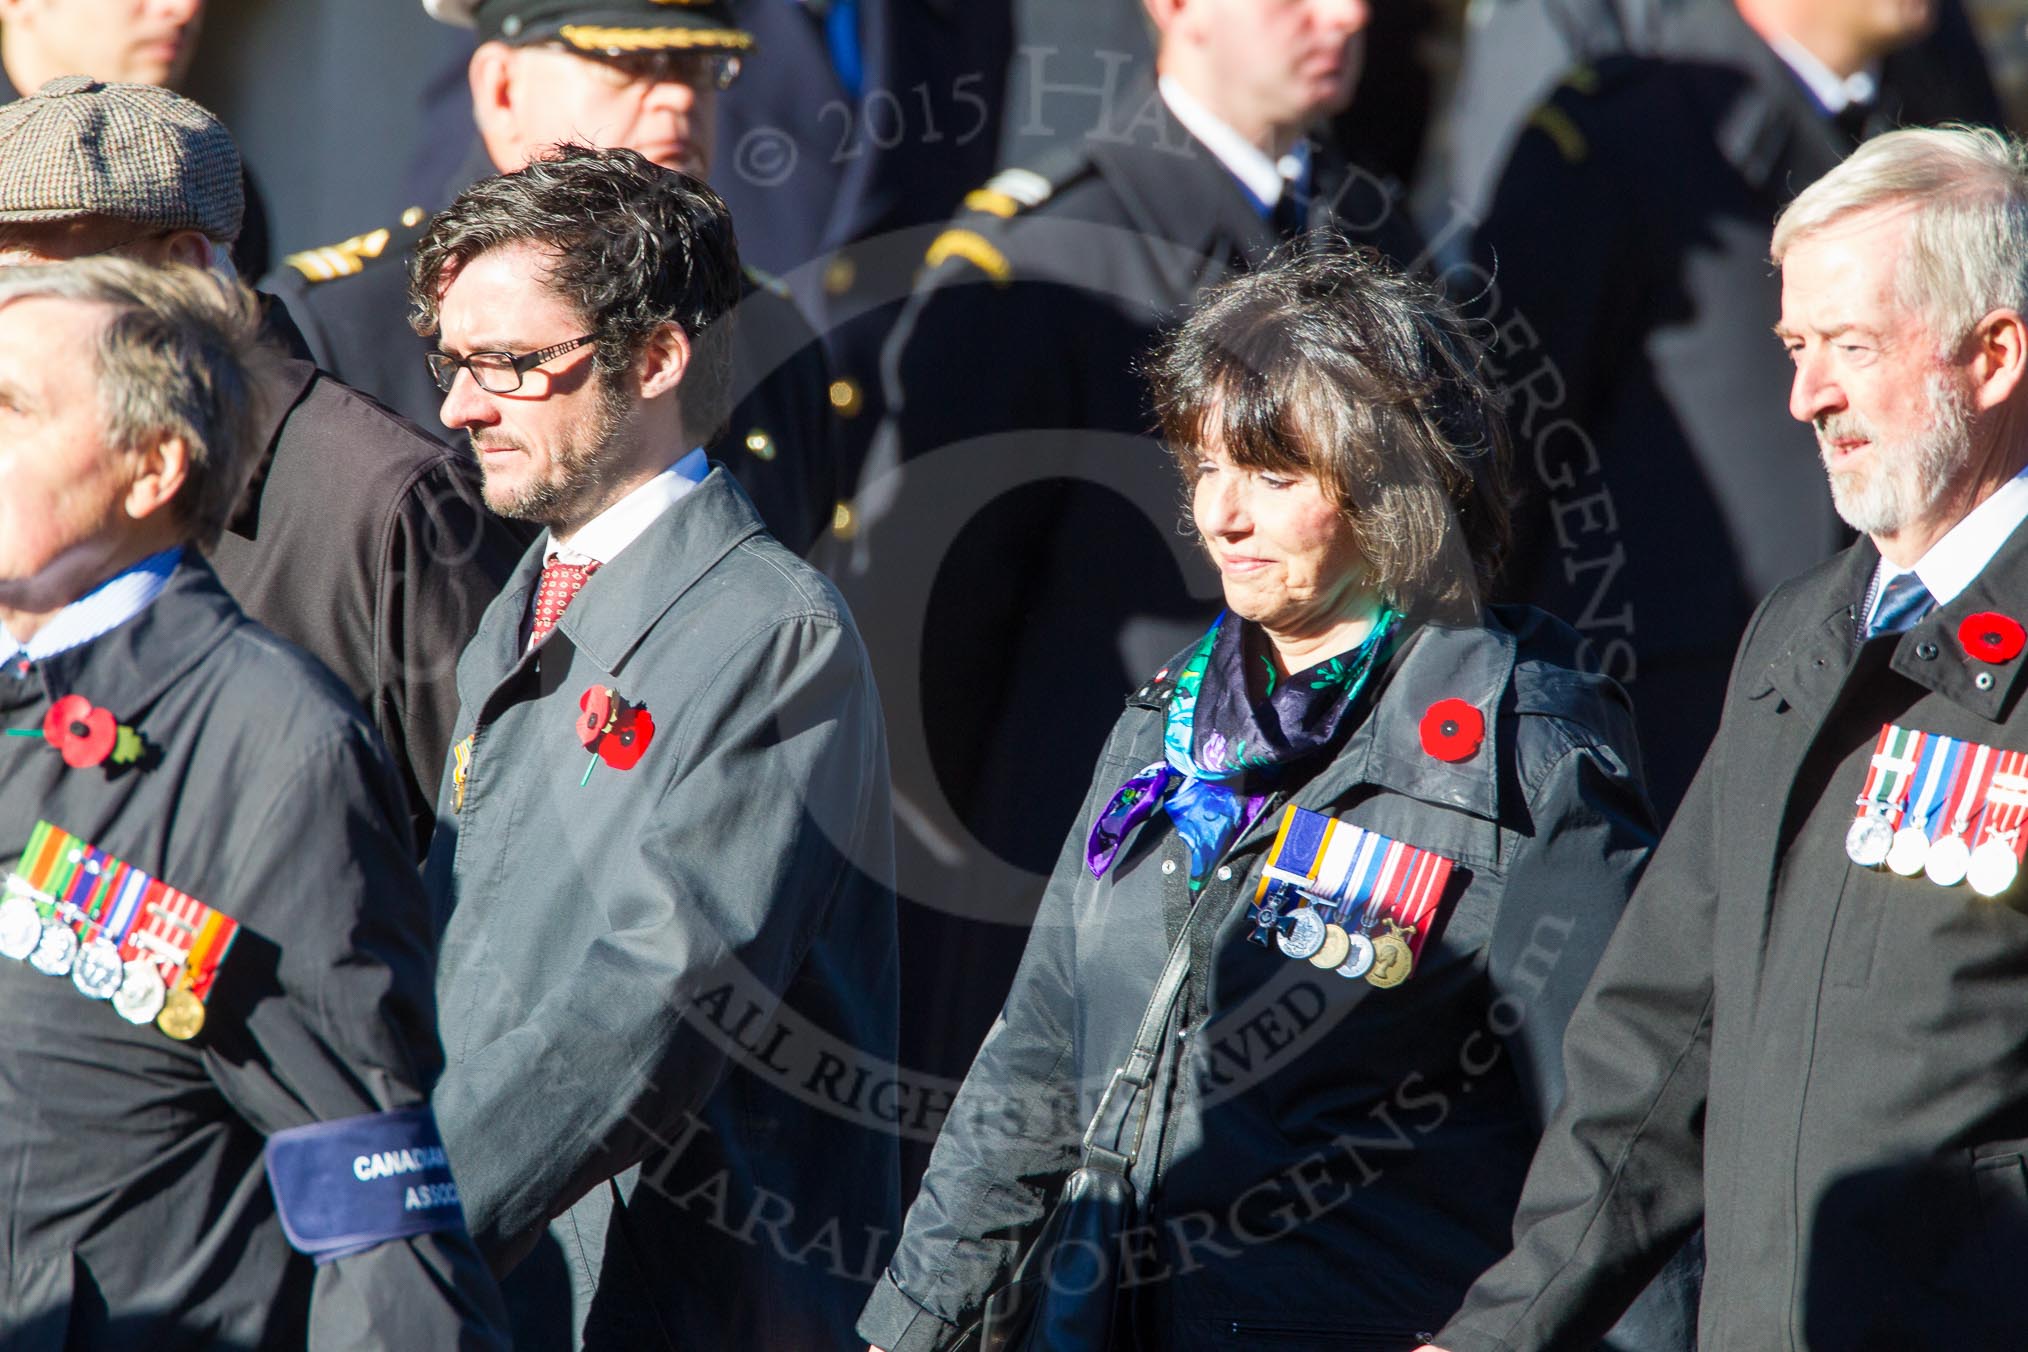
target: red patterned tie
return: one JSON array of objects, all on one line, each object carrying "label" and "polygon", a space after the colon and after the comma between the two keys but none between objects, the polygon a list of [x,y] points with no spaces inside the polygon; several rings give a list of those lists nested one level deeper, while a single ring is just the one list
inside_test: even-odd
[{"label": "red patterned tie", "polygon": [[560,556],[553,556],[545,563],[539,583],[530,640],[530,647],[538,646],[546,639],[578,592],[593,573],[601,566],[597,560],[578,565],[564,562]]}]

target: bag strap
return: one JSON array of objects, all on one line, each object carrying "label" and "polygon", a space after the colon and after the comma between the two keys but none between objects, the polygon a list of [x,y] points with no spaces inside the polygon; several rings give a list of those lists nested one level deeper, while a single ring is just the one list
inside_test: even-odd
[{"label": "bag strap", "polygon": [[[1196,893],[1139,1025],[1134,1046],[1125,1062],[1113,1072],[1083,1136],[1081,1163],[1127,1174],[1138,1157],[1151,1110],[1147,1092],[1153,1084],[1161,1044],[1190,968],[1193,925],[1205,893]],[[1128,1148],[1123,1152],[1097,1144],[1103,1127],[1114,1110],[1116,1097],[1124,1087],[1128,1104],[1140,1099]]]}]

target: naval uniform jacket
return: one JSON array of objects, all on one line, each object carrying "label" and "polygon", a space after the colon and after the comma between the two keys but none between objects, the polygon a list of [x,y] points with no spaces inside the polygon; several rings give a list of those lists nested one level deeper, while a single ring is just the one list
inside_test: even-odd
[{"label": "naval uniform jacket", "polygon": [[525,539],[483,505],[478,468],[468,454],[450,449],[303,360],[263,348],[251,362],[256,409],[255,442],[265,449],[233,519],[210,556],[222,581],[251,616],[322,660],[354,694],[391,750],[400,773],[413,840],[426,847],[457,706],[455,665],[481,614],[515,566]]},{"label": "naval uniform jacket", "polygon": [[[1493,611],[1483,627],[1421,629],[1395,658],[1370,712],[1328,762],[1277,796],[1215,868],[1198,903],[1182,1035],[1167,1042],[1156,1113],[1134,1174],[1147,1207],[1129,1276],[1141,1301],[1137,1345],[1154,1348],[1413,1349],[1450,1314],[1477,1273],[1500,1255],[1534,1142],[1561,1093],[1560,1033],[1655,838],[1624,695],[1608,680],[1573,669],[1574,634],[1538,611]],[[890,1352],[948,1348],[1007,1276],[1066,1168],[1108,1075],[1123,1062],[1186,908],[1187,851],[1159,809],[1097,881],[1085,867],[1085,832],[1122,782],[1161,757],[1169,683],[1155,682],[1132,697],[1107,746],[1042,904],[1016,981],[955,1102],[886,1278],[860,1320],[861,1335]],[[1392,990],[1340,976],[1251,941],[1248,909],[1286,801],[1446,855],[1457,865],[1414,973]],[[1464,761],[1444,762],[1422,748],[1418,727],[1432,702],[1454,696],[1485,712],[1485,743]],[[1658,1290],[1624,1347],[1686,1348],[1695,1288]]]},{"label": "naval uniform jacket", "polygon": [[[1174,464],[1159,443],[1141,364],[1156,339],[1205,289],[1258,263],[1280,240],[1236,176],[1149,89],[1120,99],[1118,123],[1025,174],[998,177],[929,249],[928,270],[886,343],[887,415],[855,496],[856,532],[833,569],[865,630],[885,703],[899,803],[898,882],[940,964],[907,992],[926,1042],[909,1050],[942,1073],[960,1075],[1010,980],[1015,955],[1003,928],[1029,921],[1078,798],[1072,767],[1092,763],[1118,713],[1117,699],[1205,626],[1218,608],[1216,573],[1177,523],[1184,513]],[[1416,255],[1416,234],[1379,179],[1318,153],[1307,223],[1375,244],[1401,265]],[[944,916],[997,922],[966,927]]]},{"label": "naval uniform jacket", "polygon": [[[1634,699],[1652,796],[1665,823],[1684,793],[1717,725],[1725,675],[1753,606],[1777,585],[1830,556],[1851,538],[1831,507],[1810,429],[1787,416],[1791,370],[1770,334],[1780,315],[1780,278],[1766,260],[1774,217],[1794,196],[1837,165],[1855,145],[1729,0],[1696,0],[1657,18],[1649,54],[1613,57],[1574,72],[1522,130],[1478,238],[1480,262],[1498,284],[1467,283],[1499,332],[1492,373],[1514,391],[1510,411],[1528,494],[1505,575],[1519,596],[1570,621],[1589,642],[1587,661],[1626,683]],[[1998,122],[1999,109],[1982,69],[1949,70],[1945,52],[1919,48],[1888,58],[1866,133],[1955,119]]]},{"label": "naval uniform jacket", "polygon": [[13,1352],[77,1349],[504,1348],[506,1315],[472,1238],[456,1231],[389,1243],[315,1268],[285,1242],[262,1163],[263,1138],[287,1127],[421,1105],[440,1066],[432,997],[433,933],[407,838],[401,791],[383,748],[352,700],[322,667],[244,616],[205,563],[188,554],[144,613],[89,643],[27,666],[11,660],[0,673],[0,724],[36,729],[53,699],[77,693],[137,729],[150,750],[140,767],[72,769],[44,741],[0,740],[0,869],[11,869],[41,818],[240,921],[195,1040],[180,1043],[22,962],[0,959],[0,1343]]},{"label": "naval uniform jacket", "polygon": [[[587,581],[540,650],[523,651],[543,550],[539,541],[487,614],[460,665],[460,738],[471,738],[461,806],[450,773],[425,874],[445,932],[438,982],[448,1068],[434,1101],[473,1232],[503,1280],[520,1347],[811,1348],[842,1345],[897,1221],[898,1157],[889,1095],[838,1087],[893,1081],[896,957],[886,762],[878,704],[854,625],[829,583],[770,537],[730,475],[719,466]],[[593,762],[576,732],[581,693],[598,684],[649,710],[656,731],[632,769]],[[841,1058],[827,1081],[820,1052]]]},{"label": "naval uniform jacket", "polygon": [[1603,1322],[1671,1240],[1703,1219],[1708,1259],[1698,1346],[1705,1352],[2019,1349],[2028,1325],[2028,968],[2028,886],[1995,900],[1852,864],[1842,849],[1879,729],[1889,722],[2014,750],[2028,749],[2021,657],[1995,666],[1969,659],[1956,636],[1961,619],[1986,610],[2019,617],[2028,588],[2028,531],[2018,529],[1967,590],[1907,633],[1853,645],[1854,619],[1879,556],[1866,540],[1777,591],[1758,611],[1737,656],[1719,733],[1568,1030],[1568,1106],[1545,1138],[1517,1219],[1515,1253],[1488,1274],[1440,1344],[1453,1352],[1562,1348]]}]

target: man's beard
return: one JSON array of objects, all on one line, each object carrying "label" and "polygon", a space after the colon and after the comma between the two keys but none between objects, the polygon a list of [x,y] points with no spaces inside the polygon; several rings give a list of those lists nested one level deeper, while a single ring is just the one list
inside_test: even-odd
[{"label": "man's beard", "polygon": [[[1826,463],[1835,508],[1843,520],[1856,531],[1875,537],[1891,537],[1927,516],[1955,484],[1972,457],[1971,425],[1973,406],[1970,393],[1953,385],[1946,372],[1936,371],[1925,380],[1926,427],[1899,441],[1878,440],[1865,420],[1853,414],[1832,415],[1817,422],[1821,457]],[[1872,471],[1829,471],[1827,441],[1855,436],[1871,441]]]},{"label": "man's beard", "polygon": [[[547,475],[511,492],[486,482],[483,493],[487,506],[501,517],[534,522],[556,533],[570,533],[602,509],[608,494],[608,451],[620,432],[631,408],[617,381],[598,376],[598,398],[588,417],[551,450]],[[475,453],[481,448],[476,436],[472,440]]]}]

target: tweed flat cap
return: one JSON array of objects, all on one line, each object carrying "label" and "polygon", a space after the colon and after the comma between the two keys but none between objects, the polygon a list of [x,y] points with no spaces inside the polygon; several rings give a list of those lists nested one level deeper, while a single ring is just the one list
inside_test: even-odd
[{"label": "tweed flat cap", "polygon": [[51,80],[35,94],[0,107],[0,222],[52,222],[100,215],[162,230],[196,229],[222,245],[237,240],[244,209],[241,157],[229,131],[201,105],[154,85],[100,82],[76,74]]},{"label": "tweed flat cap", "polygon": [[555,39],[587,51],[690,50],[732,53],[750,52],[755,44],[751,34],[739,27],[724,0],[422,0],[427,14],[440,22],[477,29],[479,38],[518,45]]}]

